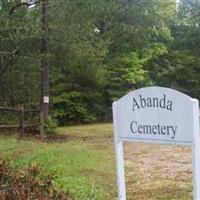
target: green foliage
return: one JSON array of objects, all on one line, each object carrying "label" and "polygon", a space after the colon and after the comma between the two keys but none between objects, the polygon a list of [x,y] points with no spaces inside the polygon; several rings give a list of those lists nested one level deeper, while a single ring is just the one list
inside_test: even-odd
[{"label": "green foliage", "polygon": [[61,124],[70,123],[74,122],[75,123],[83,123],[90,122],[95,120],[95,116],[90,113],[87,108],[89,106],[85,103],[88,101],[84,101],[84,99],[80,92],[70,92],[68,93],[62,93],[60,96],[54,97],[53,101],[54,107],[56,111],[54,114],[57,119]]},{"label": "green foliage", "polygon": [[9,113],[11,114],[5,113],[4,114],[1,110],[0,115],[0,125],[19,125],[19,121],[18,112],[17,114]]},{"label": "green foliage", "polygon": [[154,84],[173,88],[177,89],[193,97],[200,98],[200,92],[199,88],[200,82],[200,61],[199,57],[200,53],[199,48],[200,36],[199,38],[200,32],[199,21],[200,17],[197,13],[200,6],[200,1],[195,1],[189,0],[187,1],[180,1],[180,4],[178,8],[178,12],[174,19],[170,24],[171,32],[174,39],[171,43],[167,46],[168,50],[167,54],[161,56],[148,62],[145,68]]},{"label": "green foliage", "polygon": [[[137,88],[153,84],[172,87],[195,97],[200,97],[199,84],[199,45],[200,39],[199,13],[200,2],[191,0],[183,1],[177,8],[175,0],[131,0],[115,1],[99,0],[95,1],[91,0],[50,0],[49,5],[49,43],[50,51],[49,55],[50,65],[50,105],[52,115],[56,118],[59,124],[86,123],[97,121],[106,121],[111,120],[111,103],[128,92]],[[12,61],[0,77],[0,98],[1,104],[16,107],[23,105],[27,107],[38,107],[40,102],[41,68],[40,60],[42,56],[40,50],[42,32],[41,21],[41,3],[36,4],[35,8],[19,7],[10,15],[10,11],[18,1],[5,1],[0,12],[0,71],[10,59],[10,55],[14,53]]]},{"label": "green foliage", "polygon": [[41,32],[40,29],[40,20],[36,19],[40,17],[38,10],[28,12],[27,7],[22,6],[17,9],[11,14],[10,12],[17,2],[13,1],[4,1],[0,11],[0,25],[1,23],[0,32],[0,71],[5,68],[4,72],[0,74],[0,87],[1,91],[0,96],[1,105],[4,105],[16,107],[23,104],[28,107],[38,105],[39,92],[40,80],[40,70],[39,66],[40,62],[40,52],[39,54]]},{"label": "green foliage", "polygon": [[103,190],[97,187],[96,186],[96,185],[91,183],[91,184],[84,186],[83,185],[84,181],[81,185],[80,183],[80,187],[77,188],[77,192],[75,193],[74,198],[75,200],[86,199],[98,200],[105,199],[105,194],[104,196]]},{"label": "green foliage", "polygon": [[57,130],[58,127],[56,121],[50,117],[44,121],[44,130],[46,134],[57,134],[58,133]]}]

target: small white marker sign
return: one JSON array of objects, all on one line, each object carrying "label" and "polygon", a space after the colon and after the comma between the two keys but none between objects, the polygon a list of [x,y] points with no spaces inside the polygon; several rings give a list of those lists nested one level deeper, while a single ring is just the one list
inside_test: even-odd
[{"label": "small white marker sign", "polygon": [[44,96],[43,99],[44,103],[49,103],[49,96]]},{"label": "small white marker sign", "polygon": [[199,105],[198,100],[192,98],[180,92],[168,88],[156,87],[148,87],[139,89],[129,93],[117,101],[113,103],[113,115],[115,139],[116,160],[117,166],[118,197],[118,200],[126,200],[126,194],[124,172],[123,149],[123,141],[133,141],[157,143],[172,144],[180,144],[192,146],[193,152],[193,171],[194,193],[194,200],[200,200],[200,146],[199,123]]}]

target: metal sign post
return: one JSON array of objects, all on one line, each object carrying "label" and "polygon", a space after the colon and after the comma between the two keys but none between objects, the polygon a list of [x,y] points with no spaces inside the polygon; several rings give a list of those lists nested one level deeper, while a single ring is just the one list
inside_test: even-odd
[{"label": "metal sign post", "polygon": [[115,123],[117,120],[116,103],[114,103],[113,106],[113,114],[114,124],[115,142],[115,153],[117,166],[116,164],[117,175],[117,179],[118,193],[118,200],[126,200],[126,194],[125,179],[124,166],[123,149],[123,144],[122,139],[121,141],[118,134],[118,130],[119,130],[116,123]]},{"label": "metal sign post", "polygon": [[193,132],[193,145],[192,149],[193,157],[193,179],[194,195],[194,199],[196,200],[200,200],[200,137],[199,116],[199,104],[198,100],[193,100],[193,115],[194,119],[193,123],[193,127],[191,127],[191,128]]}]

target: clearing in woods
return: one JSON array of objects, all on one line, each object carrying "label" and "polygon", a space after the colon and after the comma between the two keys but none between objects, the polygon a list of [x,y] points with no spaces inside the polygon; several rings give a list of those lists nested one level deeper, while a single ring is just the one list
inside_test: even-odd
[{"label": "clearing in woods", "polygon": [[[16,140],[15,136],[0,136],[0,155],[11,160],[12,166],[21,170],[29,165],[38,164],[42,166],[41,168],[43,175],[53,174],[53,181],[54,185],[70,192],[76,200],[84,200],[88,199],[99,200],[112,200],[116,199],[115,163],[114,153],[113,134],[112,124],[97,124],[93,125],[73,126],[60,128],[59,132],[67,136],[60,140],[43,141],[32,139],[25,139],[21,141]],[[163,145],[136,143],[126,143],[124,144],[125,165],[126,169],[127,197],[128,200],[188,200],[193,198],[192,192],[191,151],[192,150],[188,147]]]}]

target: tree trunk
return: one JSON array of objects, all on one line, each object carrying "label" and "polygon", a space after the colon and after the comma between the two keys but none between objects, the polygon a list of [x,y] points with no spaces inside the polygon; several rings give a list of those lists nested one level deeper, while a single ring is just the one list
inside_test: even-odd
[{"label": "tree trunk", "polygon": [[42,38],[41,51],[42,58],[41,59],[41,111],[43,114],[44,119],[47,119],[49,114],[49,39],[48,20],[48,8],[49,0],[42,0],[42,30],[43,34]]}]

